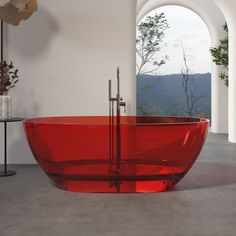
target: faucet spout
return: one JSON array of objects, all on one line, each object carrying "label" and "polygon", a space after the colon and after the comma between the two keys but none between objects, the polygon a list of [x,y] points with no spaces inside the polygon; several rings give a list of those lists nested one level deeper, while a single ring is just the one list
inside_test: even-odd
[{"label": "faucet spout", "polygon": [[120,116],[120,108],[123,107],[124,107],[124,111],[126,112],[126,102],[123,102],[123,99],[120,94],[120,70],[118,66],[117,69],[117,93],[116,97],[112,97],[112,82],[113,81],[109,80],[109,102],[116,102],[116,115],[117,117]]}]

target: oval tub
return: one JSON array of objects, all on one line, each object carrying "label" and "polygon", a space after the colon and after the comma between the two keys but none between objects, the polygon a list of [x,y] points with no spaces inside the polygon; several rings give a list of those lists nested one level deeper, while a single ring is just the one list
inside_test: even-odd
[{"label": "oval tub", "polygon": [[120,118],[120,125],[110,125],[110,117],[98,116],[96,117],[58,117],[36,118],[28,119],[24,121],[24,125],[25,131],[30,147],[35,158],[41,167],[51,180],[54,185],[62,189],[75,192],[121,193],[160,192],[172,189],[189,170],[197,158],[204,144],[208,131],[208,120],[204,119],[172,117],[136,117],[124,116]]}]

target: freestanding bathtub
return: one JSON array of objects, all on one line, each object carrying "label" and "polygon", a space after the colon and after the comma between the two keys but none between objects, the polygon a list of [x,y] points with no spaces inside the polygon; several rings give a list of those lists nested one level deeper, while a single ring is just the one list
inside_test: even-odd
[{"label": "freestanding bathtub", "polygon": [[[77,192],[131,193],[146,192],[157,192],[166,191],[172,189],[189,170],[197,158],[203,146],[208,130],[208,120],[204,119],[190,118],[166,117],[138,117],[122,116],[119,123],[120,135],[120,144],[118,148],[116,143],[116,138],[111,141],[111,128],[109,122],[109,117],[59,117],[37,118],[29,119],[24,121],[24,127],[30,147],[35,158],[44,171],[49,177],[54,185],[65,190]],[[116,154],[119,147],[120,151],[120,159],[118,160]],[[113,135],[117,132],[114,128]]]}]

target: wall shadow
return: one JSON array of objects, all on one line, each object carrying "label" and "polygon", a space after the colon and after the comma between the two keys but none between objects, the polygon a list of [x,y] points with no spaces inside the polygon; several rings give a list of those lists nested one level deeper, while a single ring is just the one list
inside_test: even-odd
[{"label": "wall shadow", "polygon": [[[57,21],[53,17],[48,11],[39,4],[39,10],[33,14],[30,19],[26,20],[25,22],[21,22],[20,25],[12,29],[11,30],[12,34],[8,44],[8,47],[19,52],[23,56],[30,59],[39,55],[46,51],[49,46],[52,39],[54,35],[58,32],[59,28]],[[11,27],[13,26],[8,26]]]},{"label": "wall shadow", "polygon": [[[39,4],[39,9],[29,19],[24,22],[21,22],[19,26],[15,27],[11,26],[6,27],[5,39],[7,48],[11,49],[12,56],[21,57],[25,60],[33,60],[46,52],[55,36],[59,30],[59,26],[56,20],[50,12]],[[33,158],[27,142],[22,123],[13,123],[8,125],[8,162],[16,164],[27,164],[36,163]],[[13,115],[19,117],[27,118],[32,117],[38,117],[40,114],[40,105],[36,100],[34,92],[27,89],[27,83],[25,87],[18,90],[13,98]],[[7,49],[6,50],[6,54],[8,54]],[[6,55],[8,58],[10,55]],[[13,58],[9,58],[10,61]]]},{"label": "wall shadow", "polygon": [[[18,122],[13,124],[13,123],[8,125],[8,157],[9,163],[18,164],[31,164],[36,163],[33,157],[31,152],[24,132],[23,123],[18,123]],[[40,108],[39,103],[35,102],[34,95],[32,92],[25,90],[24,93],[24,98],[25,100],[30,102],[26,103],[23,103],[22,100],[14,100],[14,106],[13,110],[15,116],[20,117],[26,118],[33,117],[38,117],[40,113]]]}]

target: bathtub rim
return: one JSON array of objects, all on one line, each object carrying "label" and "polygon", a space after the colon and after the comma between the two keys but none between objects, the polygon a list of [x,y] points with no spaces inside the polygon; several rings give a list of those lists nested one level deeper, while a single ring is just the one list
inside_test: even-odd
[{"label": "bathtub rim", "polygon": [[[52,125],[65,125],[92,126],[105,126],[110,125],[109,122],[109,116],[46,116],[44,117],[40,117],[28,118],[23,121],[24,124],[33,124]],[[122,117],[133,118],[144,118],[171,119],[178,121],[176,122],[156,122],[140,123],[136,122],[130,123],[122,123],[119,125],[124,126],[175,126],[205,124],[209,124],[211,120],[204,118],[191,117],[173,116],[121,116],[122,119]],[[96,118],[94,117],[101,118],[106,118],[108,122],[101,123],[97,122],[88,122],[84,123],[76,122],[67,122],[47,121],[45,120],[60,119],[66,118],[64,119],[85,118]],[[180,121],[180,120],[184,120],[185,121]]]}]

